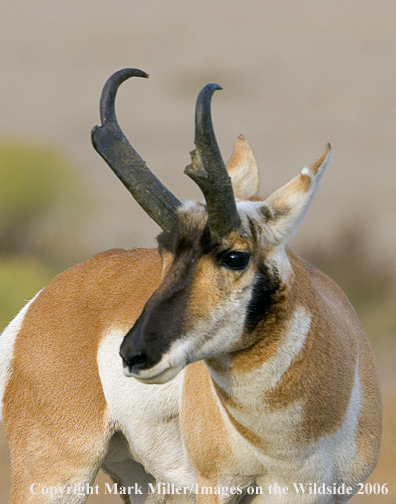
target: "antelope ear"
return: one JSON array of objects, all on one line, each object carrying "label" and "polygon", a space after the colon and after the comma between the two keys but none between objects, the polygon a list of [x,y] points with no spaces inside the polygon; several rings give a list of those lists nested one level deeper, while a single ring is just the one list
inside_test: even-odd
[{"label": "antelope ear", "polygon": [[268,225],[273,233],[274,241],[279,244],[283,242],[293,234],[304,217],[318,188],[322,177],[331,159],[331,147],[328,143],[325,149],[318,160],[309,168],[303,168],[300,174],[268,197],[265,202],[270,208],[270,212],[271,216],[268,221]]},{"label": "antelope ear", "polygon": [[228,173],[231,178],[232,185],[235,197],[242,200],[258,197],[259,183],[257,163],[251,148],[241,134],[237,139],[233,153],[226,167]]}]

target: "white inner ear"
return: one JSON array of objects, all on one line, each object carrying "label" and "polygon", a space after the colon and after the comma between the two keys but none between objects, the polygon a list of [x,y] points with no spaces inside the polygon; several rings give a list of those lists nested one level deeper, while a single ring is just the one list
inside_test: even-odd
[{"label": "white inner ear", "polygon": [[259,181],[257,163],[252,150],[242,135],[240,135],[237,140],[233,153],[230,160],[227,164],[227,170],[229,175],[230,175],[235,197],[239,199],[244,200],[258,196],[259,186]]}]

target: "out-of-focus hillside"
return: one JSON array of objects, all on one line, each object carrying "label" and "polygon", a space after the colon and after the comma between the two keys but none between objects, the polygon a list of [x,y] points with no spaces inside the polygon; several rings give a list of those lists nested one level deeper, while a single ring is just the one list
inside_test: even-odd
[{"label": "out-of-focus hillside", "polygon": [[[335,279],[349,295],[373,345],[383,389],[385,412],[383,448],[379,465],[369,481],[388,485],[389,494],[355,496],[353,503],[396,503],[396,408],[395,403],[396,317],[396,226],[396,182],[394,152],[396,133],[396,3],[392,0],[377,2],[326,0],[243,1],[131,0],[3,0],[0,20],[0,331],[36,291],[45,285],[58,271],[103,249],[115,247],[152,246],[158,230],[90,146],[90,129],[99,122],[98,103],[103,83],[114,70],[129,66],[141,68],[150,74],[150,79],[133,79],[122,85],[117,97],[117,113],[125,133],[155,173],[180,199],[201,198],[198,188],[182,173],[193,147],[194,103],[200,88],[208,82],[218,82],[225,89],[213,97],[213,116],[216,133],[225,159],[229,157],[236,137],[242,132],[253,147],[259,163],[263,196],[283,184],[318,156],[327,141],[332,142],[334,157],[311,209],[293,242],[298,251]],[[0,504],[6,504],[9,487],[9,462],[6,442],[0,425]],[[89,497],[89,504],[119,502],[116,497]]]},{"label": "out-of-focus hillside", "polygon": [[0,135],[38,139],[57,145],[71,154],[80,170],[100,196],[103,205],[90,225],[94,251],[115,246],[150,245],[159,229],[146,218],[90,145],[90,129],[99,122],[98,101],[104,81],[115,70],[128,66],[141,68],[150,74],[150,79],[133,79],[124,84],[119,93],[117,108],[120,121],[132,143],[164,183],[181,199],[199,196],[199,191],[183,172],[193,145],[193,109],[198,90],[208,82],[217,82],[225,88],[213,98],[213,115],[217,136],[225,158],[230,156],[235,139],[242,132],[252,145],[258,159],[262,177],[262,192],[267,193],[285,182],[307,164],[314,161],[328,140],[333,144],[334,157],[313,207],[296,239],[301,244],[322,241],[330,247],[338,228],[359,218],[368,226],[373,252],[379,259],[392,253],[396,244],[394,217],[396,210],[394,156],[396,88],[394,84],[396,72],[396,29],[396,3],[392,0],[378,2],[293,0],[259,2],[255,0],[238,1],[148,0],[67,0],[3,0],[0,21],[0,108]]},{"label": "out-of-focus hillside", "polygon": [[43,145],[13,141],[9,142],[0,142],[0,331],[4,328],[25,302],[50,281],[56,273],[82,259],[89,248],[79,216],[89,212],[94,200],[88,189],[61,154]]}]

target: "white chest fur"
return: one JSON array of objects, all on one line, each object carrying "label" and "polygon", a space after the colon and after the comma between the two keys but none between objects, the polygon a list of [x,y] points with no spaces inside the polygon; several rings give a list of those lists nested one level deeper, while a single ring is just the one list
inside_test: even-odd
[{"label": "white chest fur", "polygon": [[179,418],[180,398],[184,372],[180,373],[175,379],[163,385],[144,384],[133,378],[126,377],[123,373],[119,350],[125,331],[114,329],[103,338],[98,351],[98,366],[104,392],[109,409],[109,417],[116,430],[121,430],[128,441],[131,456],[145,467],[146,471],[152,474],[157,481],[170,482],[183,486],[192,485],[196,480],[195,472],[188,462],[184,453],[179,424]]}]

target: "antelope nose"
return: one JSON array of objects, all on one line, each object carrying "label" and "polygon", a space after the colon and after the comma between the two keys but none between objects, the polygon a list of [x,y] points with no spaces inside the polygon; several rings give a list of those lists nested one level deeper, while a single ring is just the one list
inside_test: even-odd
[{"label": "antelope nose", "polygon": [[125,336],[120,347],[119,352],[123,362],[124,374],[128,376],[133,376],[137,377],[141,372],[150,369],[161,361],[163,354],[166,349],[156,331],[146,327],[148,323],[142,313],[134,325]]},{"label": "antelope nose", "polygon": [[147,366],[148,358],[147,354],[143,352],[138,353],[134,355],[130,355],[124,356],[121,349],[120,354],[123,364],[123,368],[128,368],[130,372],[137,372]]},{"label": "antelope nose", "polygon": [[120,355],[122,359],[124,369],[124,373],[128,376],[134,375],[137,376],[141,371],[150,369],[160,361],[162,357],[162,352],[154,346],[138,345],[133,344],[128,337],[126,337],[120,348]]}]

